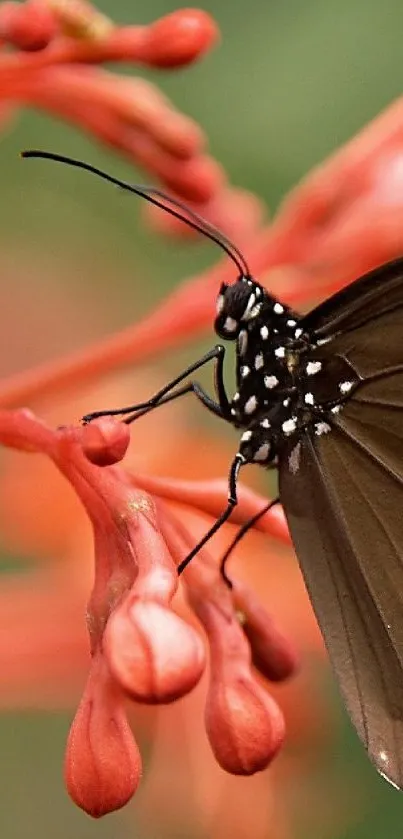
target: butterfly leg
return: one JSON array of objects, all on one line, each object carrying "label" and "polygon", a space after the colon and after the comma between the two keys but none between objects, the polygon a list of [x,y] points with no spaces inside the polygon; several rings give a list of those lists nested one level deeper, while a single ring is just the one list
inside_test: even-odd
[{"label": "butterfly leg", "polygon": [[[223,364],[225,352],[223,345],[217,345],[200,359],[188,367],[178,376],[172,380],[147,401],[126,407],[98,411],[87,414],[82,418],[82,422],[86,424],[99,417],[106,416],[131,415],[125,422],[130,422],[147,413],[160,405],[173,400],[189,392],[193,392],[210,411],[225,419],[230,418],[230,408],[228,398],[226,394],[223,377]],[[183,380],[210,361],[216,360],[215,383],[218,403],[208,396],[197,382],[189,382],[184,387],[174,390]]]},{"label": "butterfly leg", "polygon": [[220,418],[224,418],[220,405],[212,398],[206,392],[198,382],[194,381],[190,381],[173,392],[163,397],[154,405],[145,407],[141,409],[139,408],[123,420],[124,424],[129,424],[148,413],[152,410],[177,399],[188,393],[194,393],[206,408]]},{"label": "butterfly leg", "polygon": [[228,547],[223,556],[220,563],[220,571],[223,578],[227,585],[232,589],[232,583],[226,572],[226,566],[229,558],[236,546],[248,532],[270,509],[280,502],[279,497],[267,503],[260,511],[259,511],[242,525],[239,529],[236,535]]},{"label": "butterfly leg", "polygon": [[244,458],[238,453],[231,464],[228,481],[228,503],[226,508],[213,525],[204,536],[196,545],[188,555],[178,566],[178,574],[180,575],[194,557],[201,549],[229,518],[234,508],[238,504],[237,493],[237,482],[240,470],[245,462]]}]

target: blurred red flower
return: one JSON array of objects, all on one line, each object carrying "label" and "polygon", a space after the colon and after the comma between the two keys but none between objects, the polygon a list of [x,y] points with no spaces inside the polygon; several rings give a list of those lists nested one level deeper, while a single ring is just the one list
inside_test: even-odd
[{"label": "blurred red flower", "polygon": [[[86,0],[26,0],[22,2],[0,2],[0,92],[0,100],[4,107],[10,105],[9,118],[13,107],[24,105],[43,109],[78,126],[103,143],[124,154],[130,162],[141,167],[225,229],[236,229],[238,233],[252,231],[260,220],[262,209],[257,197],[228,186],[224,169],[205,150],[207,142],[202,129],[190,118],[178,112],[158,88],[144,79],[123,77],[94,66],[109,62],[125,62],[171,70],[190,64],[204,55],[218,39],[217,25],[206,12],[196,9],[179,9],[146,26],[121,26],[108,19]],[[6,125],[6,110],[2,124]]]}]

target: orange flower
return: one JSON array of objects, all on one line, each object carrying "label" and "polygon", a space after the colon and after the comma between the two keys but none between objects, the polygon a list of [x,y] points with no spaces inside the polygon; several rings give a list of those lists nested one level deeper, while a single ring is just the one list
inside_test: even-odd
[{"label": "orange flower", "polygon": [[203,131],[190,117],[180,113],[155,85],[141,78],[122,77],[94,66],[111,62],[123,62],[170,70],[188,65],[202,57],[218,41],[217,25],[206,12],[196,9],[179,9],[146,26],[121,26],[108,19],[86,0],[26,0],[22,3],[10,2],[0,3],[0,44],[14,48],[13,52],[3,51],[0,57],[0,102],[5,121],[8,115],[6,105],[37,107],[74,124],[88,132],[101,142],[124,154],[130,162],[142,167],[229,232],[248,233],[256,229],[262,215],[261,204],[256,197],[228,185],[224,169],[205,150],[207,141]]},{"label": "orange flower", "polygon": [[[175,561],[180,563],[181,549],[191,538],[173,512],[168,512],[161,498],[156,507],[150,496],[136,488],[136,480],[117,466],[96,467],[87,459],[89,437],[91,459],[108,464],[122,457],[127,447],[127,427],[106,420],[97,420],[99,452],[94,456],[93,430],[65,426],[53,431],[27,410],[0,412],[0,443],[24,452],[46,454],[72,485],[91,521],[94,539],[95,581],[86,612],[92,659],[88,684],[71,730],[66,757],[67,787],[76,802],[94,816],[122,806],[137,788],[140,771],[140,759],[126,723],[123,701],[125,695],[140,702],[159,703],[171,702],[189,692],[200,679],[205,665],[204,649],[198,633],[171,608],[178,583]],[[216,565],[198,556],[185,573],[190,602],[206,630],[211,650],[211,682],[205,722],[213,750],[222,767],[236,774],[251,774],[265,767],[280,747],[285,731],[280,709],[257,683],[250,669],[250,655],[247,640],[237,619],[236,604]],[[245,617],[253,623],[252,646],[263,632],[268,638],[265,672],[276,671],[276,678],[288,676],[295,669],[295,658],[284,637],[278,645],[278,632],[259,606],[259,620],[254,622],[255,599],[249,594]],[[124,444],[119,445],[119,431]],[[273,666],[269,659],[274,651]]]}]

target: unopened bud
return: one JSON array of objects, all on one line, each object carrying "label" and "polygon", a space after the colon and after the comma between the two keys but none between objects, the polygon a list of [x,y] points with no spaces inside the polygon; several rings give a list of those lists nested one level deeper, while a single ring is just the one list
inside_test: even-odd
[{"label": "unopened bud", "polygon": [[45,3],[35,0],[23,3],[11,2],[0,3],[0,37],[17,48],[27,51],[36,51],[46,48],[57,32],[57,23],[54,16]]},{"label": "unopened bud", "polygon": [[164,703],[172,701],[189,692],[198,682],[203,672],[205,664],[205,652],[202,640],[196,631],[168,607],[156,601],[129,597],[113,614],[108,622],[104,638],[104,646],[111,670],[121,686],[130,696],[142,702],[153,703]]},{"label": "unopened bud", "polygon": [[187,64],[198,57],[211,47],[213,43],[217,40],[218,34],[217,26],[211,17],[206,12],[196,9],[180,9],[165,16],[148,27],[145,48],[148,62],[160,67],[174,67]]},{"label": "unopened bud", "polygon": [[94,666],[70,731],[66,750],[65,767],[66,786],[71,797],[78,806],[90,815],[96,818],[123,807],[135,792],[141,776],[141,758],[125,714],[122,693],[107,673],[107,668],[101,658],[94,662]]},{"label": "unopened bud", "polygon": [[264,769],[276,755],[284,740],[285,726],[283,715],[275,700],[251,677],[245,676],[232,679],[212,680],[206,706],[206,728],[210,743],[218,763],[228,772],[239,775],[249,775]]},{"label": "unopened bud", "polygon": [[277,626],[274,620],[267,611],[253,591],[243,583],[234,580],[231,587],[235,605],[239,613],[241,626],[250,643],[253,663],[258,670],[267,678],[272,681],[281,681],[287,678],[295,672],[299,663],[298,654],[293,643]]},{"label": "unopened bud", "polygon": [[124,456],[127,450],[130,440],[130,431],[129,426],[111,417],[105,417],[96,419],[83,427],[82,432],[82,443],[83,451],[87,458],[94,464],[100,466],[108,466],[120,461]]}]

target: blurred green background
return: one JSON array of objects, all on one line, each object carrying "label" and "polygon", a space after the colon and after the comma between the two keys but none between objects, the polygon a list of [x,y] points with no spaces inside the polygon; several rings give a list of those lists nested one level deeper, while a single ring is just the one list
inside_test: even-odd
[{"label": "blurred green background", "polygon": [[[286,0],[212,0],[198,5],[213,14],[221,29],[222,43],[200,63],[183,71],[140,73],[154,80],[184,112],[194,117],[208,134],[212,154],[223,163],[233,183],[259,193],[273,212],[283,196],[310,168],[345,141],[401,92],[403,12],[402,0]],[[65,282],[72,299],[85,303],[86,310],[98,304],[103,314],[87,327],[91,339],[131,323],[179,279],[214,261],[218,254],[206,244],[185,245],[161,240],[139,223],[139,206],[132,200],[82,174],[18,159],[18,151],[25,147],[41,147],[84,158],[123,177],[134,177],[129,165],[74,129],[43,114],[25,112],[1,138],[0,171],[1,184],[0,233],[3,284],[17,284],[21,305],[31,308],[32,335],[20,335],[16,309],[14,328],[7,331],[7,344],[3,348],[2,373],[18,367],[18,343],[31,342],[33,362],[45,357],[43,347],[36,346],[35,331],[44,327],[38,312],[44,295],[51,299],[55,321],[64,317],[51,288]],[[61,761],[69,720],[69,714],[24,714],[0,715],[0,836],[5,839],[52,836],[58,839],[122,836],[157,839],[152,833],[137,832],[135,803],[128,814],[114,816],[101,823],[91,821],[70,805],[62,785]],[[330,823],[326,835],[341,839],[399,839],[403,834],[403,796],[386,785],[368,762],[345,718],[336,756],[332,748],[320,777],[313,778],[330,812],[346,804],[338,795],[344,778],[348,778],[350,796],[361,799],[351,824],[341,831]],[[105,0],[97,5],[122,23],[144,23],[179,7],[175,0],[139,0],[135,2]],[[82,328],[75,336],[74,329],[53,339],[53,353],[61,352],[83,343]],[[294,834],[299,839],[313,839],[305,824],[299,824],[296,806]],[[339,703],[329,678],[329,701]],[[170,369],[177,369],[178,356],[169,361]],[[52,264],[52,278],[44,269]]]}]

